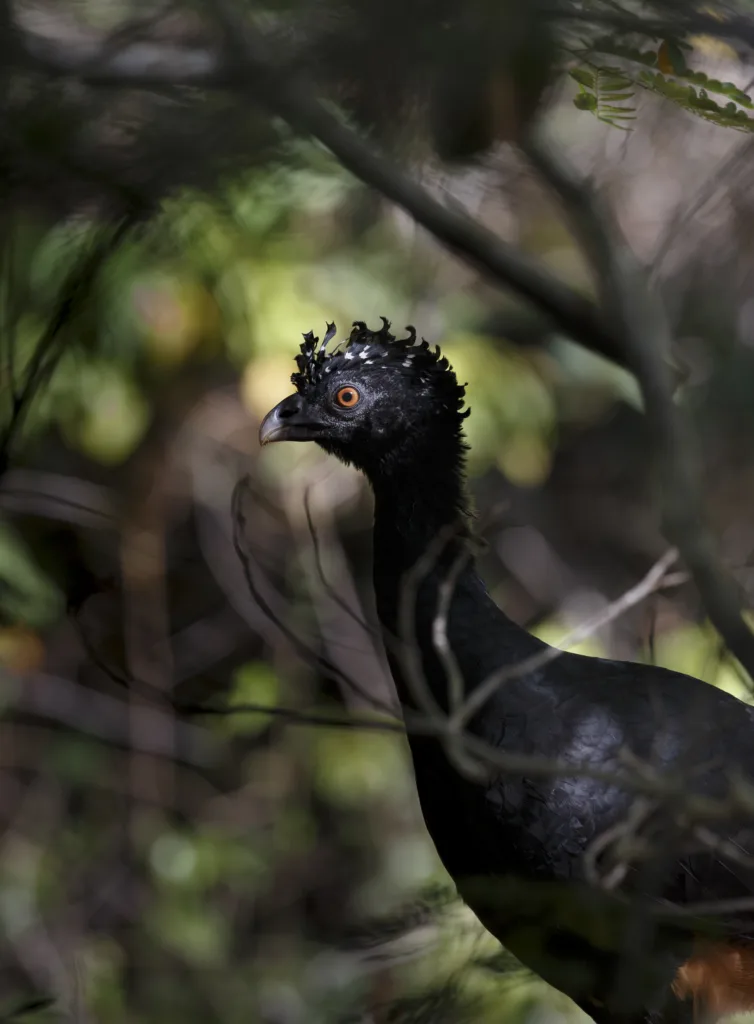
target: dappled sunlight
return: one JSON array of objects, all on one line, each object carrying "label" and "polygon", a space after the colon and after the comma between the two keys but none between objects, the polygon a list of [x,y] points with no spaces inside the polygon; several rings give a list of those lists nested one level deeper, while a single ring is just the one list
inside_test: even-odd
[{"label": "dappled sunlight", "polygon": [[[412,4],[173,5],[150,12],[128,2],[18,4],[3,50],[0,276],[0,1017],[130,1024],[582,1024],[590,1018],[510,956],[456,894],[424,821],[391,665],[406,638],[379,625],[374,592],[373,490],[361,474],[313,444],[258,444],[261,419],[289,394],[303,335],[338,325],[330,353],[360,320],[376,331],[384,315],[400,339],[410,323],[453,367],[472,415],[462,421],[480,573],[497,606],[534,637],[573,653],[675,669],[752,703],[746,646],[754,540],[754,362],[751,357],[752,230],[750,4],[741,3],[742,39],[716,37],[717,3],[690,15],[661,0],[651,14],[672,24],[647,35],[636,4],[475,5],[431,19]],[[469,779],[520,777],[503,762],[510,736],[501,725],[497,761],[469,748],[445,642],[456,580],[431,616],[432,643],[448,679],[445,709],[406,719],[412,737],[438,737],[459,778],[438,796],[476,808]],[[412,415],[429,378],[420,375],[379,421],[381,465],[395,458],[394,423],[425,429]],[[611,716],[598,706],[579,719],[578,742],[597,769]],[[560,181],[528,137],[533,125],[573,163],[574,181]],[[427,487],[400,526],[411,537],[444,501]],[[617,237],[602,249],[584,194],[606,205]],[[646,811],[654,776],[640,763],[629,815]],[[420,457],[441,466],[450,456],[439,433]],[[552,782],[553,793],[593,785],[589,774]],[[404,350],[395,368],[409,380],[417,349]],[[261,31],[262,48],[247,68],[242,48]],[[536,714],[551,714],[553,744],[562,713],[541,699]],[[223,8],[250,30],[227,32]],[[734,803],[751,797],[738,779]],[[583,906],[563,910],[579,926]]]}]

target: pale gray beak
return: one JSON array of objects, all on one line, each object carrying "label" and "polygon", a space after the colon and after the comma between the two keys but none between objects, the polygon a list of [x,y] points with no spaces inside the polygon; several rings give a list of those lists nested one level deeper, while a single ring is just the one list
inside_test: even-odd
[{"label": "pale gray beak", "polygon": [[260,445],[281,441],[307,441],[316,440],[321,434],[323,427],[312,419],[307,410],[305,401],[300,395],[294,394],[283,400],[266,415],[260,427],[259,435]]}]

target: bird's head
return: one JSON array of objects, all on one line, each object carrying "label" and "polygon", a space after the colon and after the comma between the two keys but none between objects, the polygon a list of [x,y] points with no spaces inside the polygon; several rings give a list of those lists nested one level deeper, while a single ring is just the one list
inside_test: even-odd
[{"label": "bird's head", "polygon": [[461,443],[462,429],[464,393],[446,359],[424,341],[418,341],[413,327],[405,339],[396,339],[390,332],[390,323],[383,317],[383,327],[371,332],[362,321],[354,324],[349,339],[328,352],[328,346],[337,332],[334,324],[329,324],[322,344],[311,332],[306,335],[296,360],[298,370],[291,378],[297,390],[268,413],[260,428],[260,443],[265,444],[276,441],[316,441],[323,449],[373,476],[397,459],[405,460],[420,453],[428,437],[439,443],[449,436]]}]

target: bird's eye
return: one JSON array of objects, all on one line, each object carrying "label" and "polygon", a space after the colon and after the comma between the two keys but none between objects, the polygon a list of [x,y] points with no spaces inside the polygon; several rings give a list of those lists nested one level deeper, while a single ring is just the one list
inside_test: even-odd
[{"label": "bird's eye", "polygon": [[335,396],[335,400],[338,405],[344,408],[350,409],[356,406],[360,400],[360,394],[354,387],[349,386],[339,389]]}]

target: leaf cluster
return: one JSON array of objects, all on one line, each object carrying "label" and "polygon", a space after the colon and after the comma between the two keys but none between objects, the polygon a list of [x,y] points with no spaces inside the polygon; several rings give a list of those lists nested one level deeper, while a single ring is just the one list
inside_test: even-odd
[{"label": "leaf cluster", "polygon": [[[754,131],[754,119],[749,113],[754,107],[751,97],[732,82],[718,80],[688,66],[686,56],[692,48],[682,40],[669,39],[655,40],[654,47],[643,49],[628,45],[613,37],[606,36],[591,44],[583,62],[568,71],[580,88],[573,102],[578,109],[589,111],[600,120],[615,127],[628,131],[636,117],[635,97],[639,89],[662,96],[692,114],[719,126],[750,133]],[[620,65],[603,63],[604,56],[620,59]]]}]

